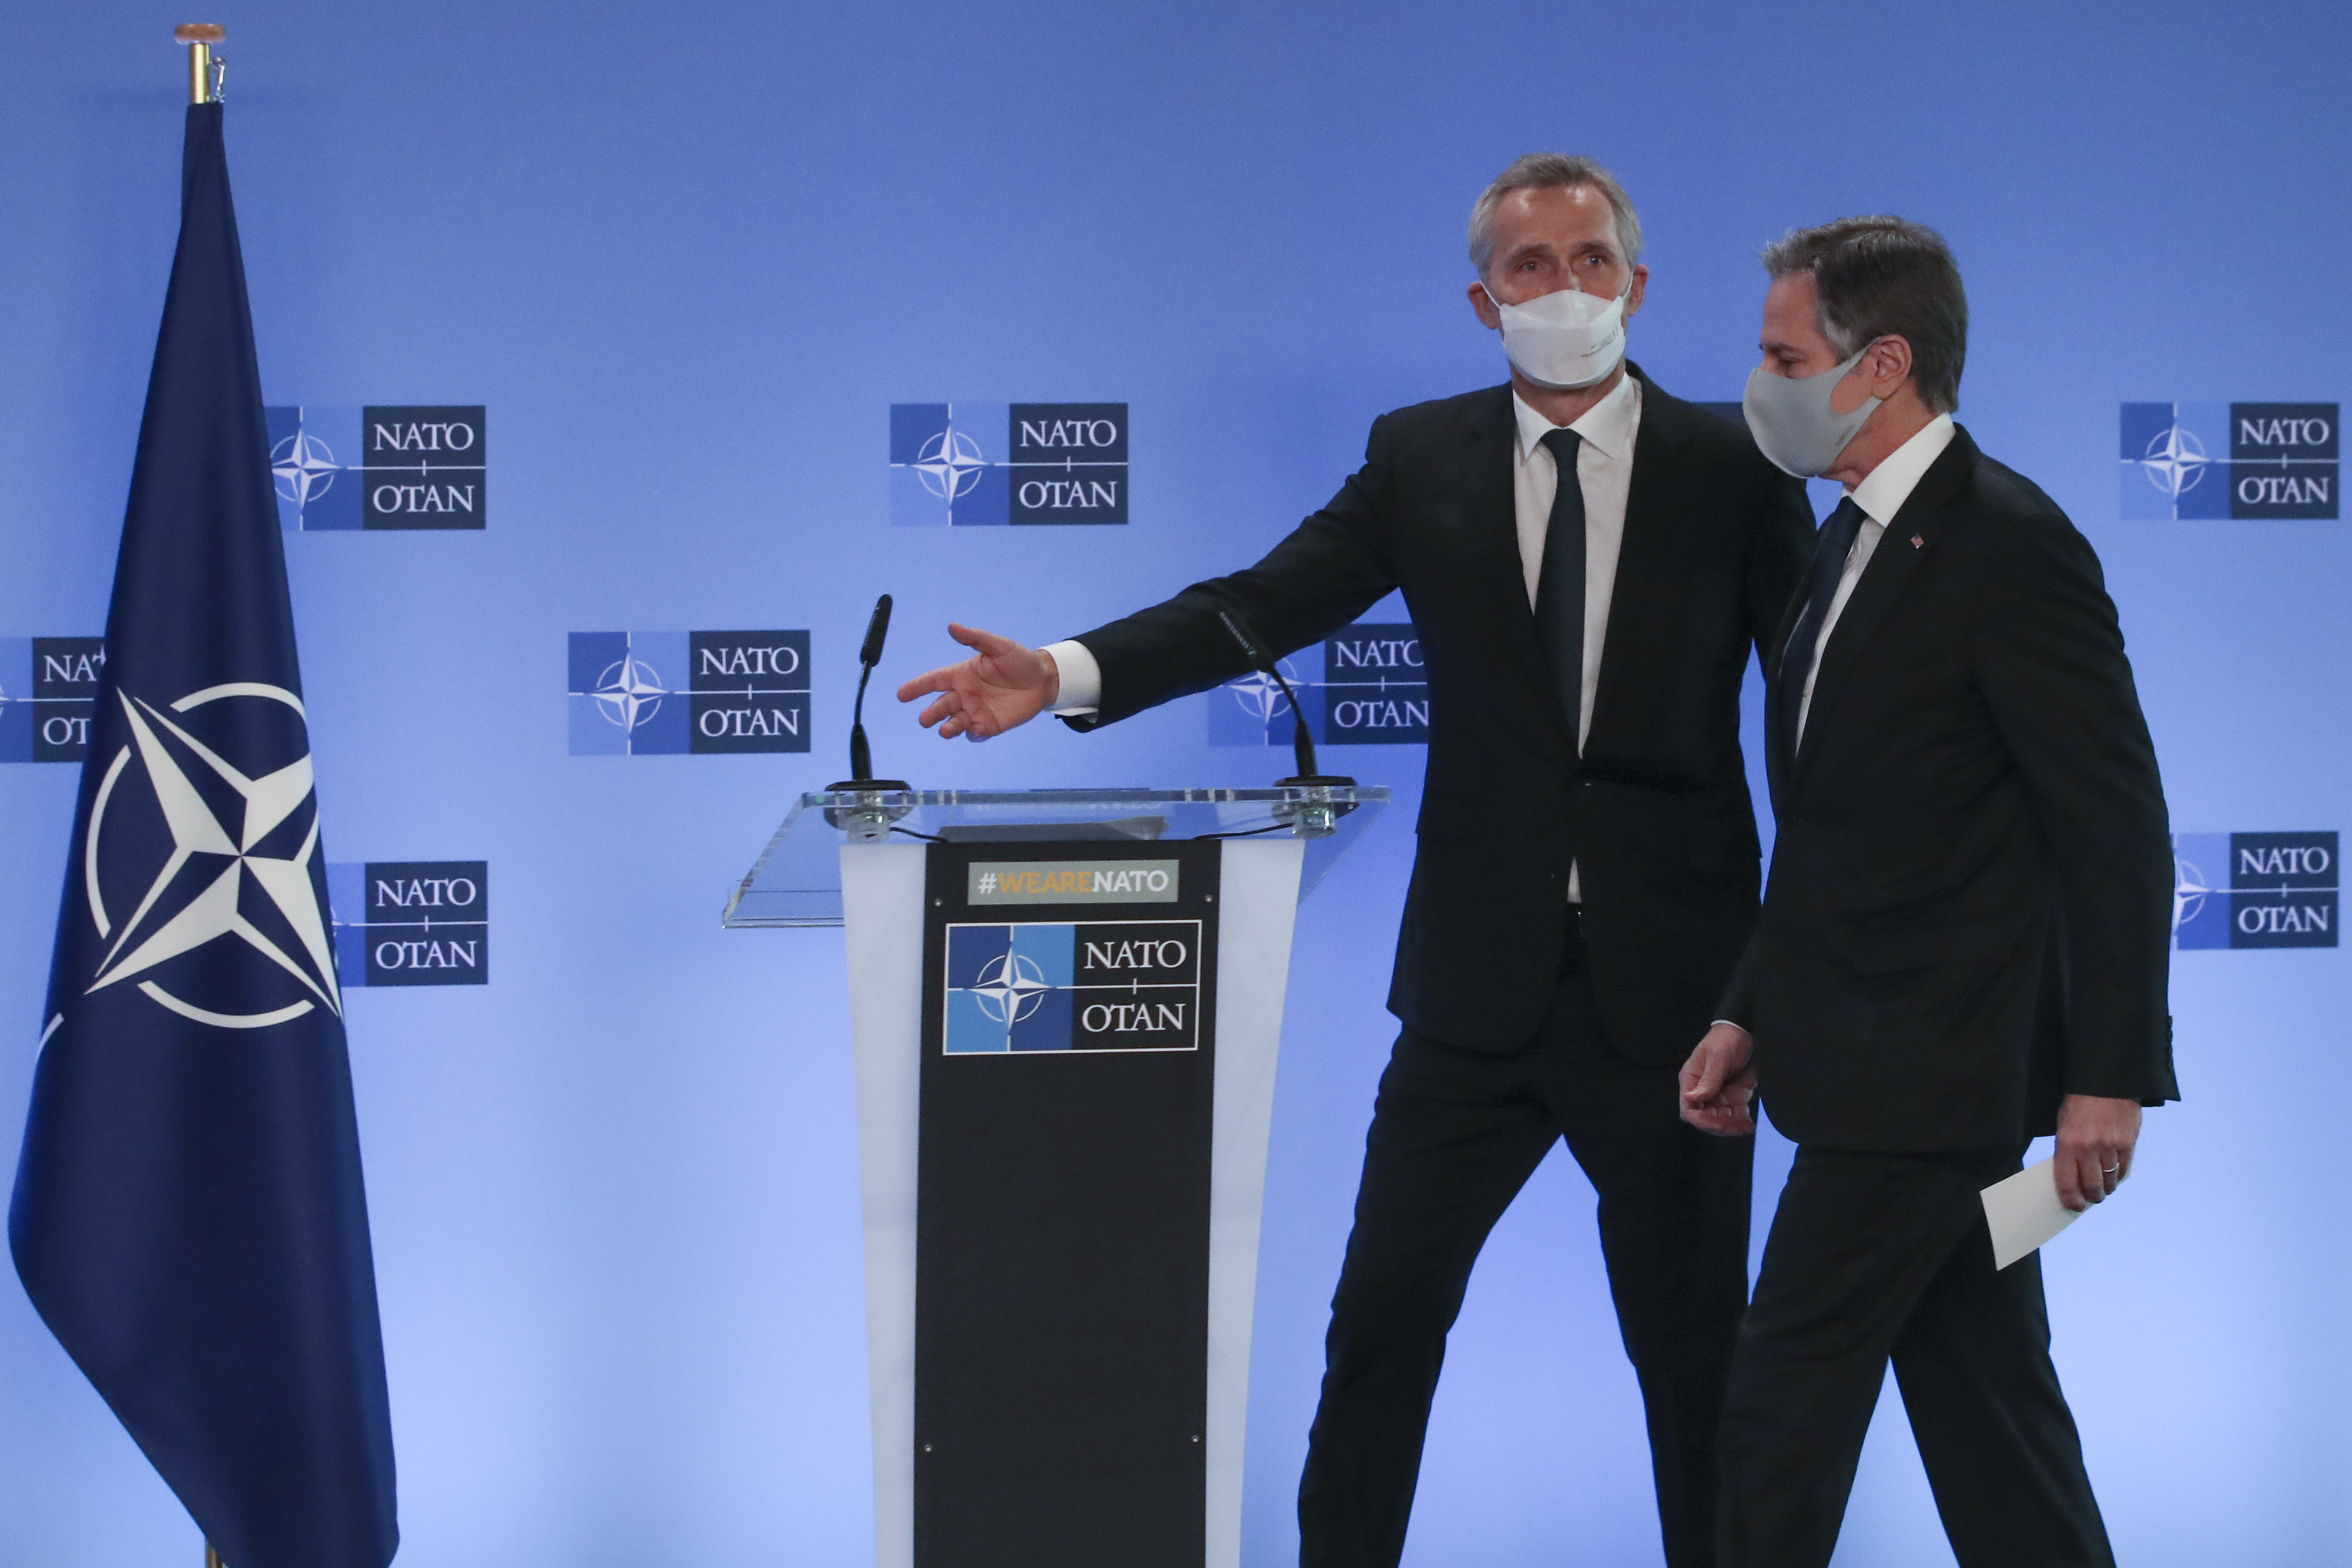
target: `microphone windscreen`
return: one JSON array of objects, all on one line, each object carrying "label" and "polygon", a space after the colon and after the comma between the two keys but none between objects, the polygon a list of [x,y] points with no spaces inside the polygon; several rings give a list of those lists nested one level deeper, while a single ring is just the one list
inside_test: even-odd
[{"label": "microphone windscreen", "polygon": [[882,653],[892,609],[892,596],[885,593],[878,599],[870,619],[860,655],[860,665],[870,667],[877,664]]}]

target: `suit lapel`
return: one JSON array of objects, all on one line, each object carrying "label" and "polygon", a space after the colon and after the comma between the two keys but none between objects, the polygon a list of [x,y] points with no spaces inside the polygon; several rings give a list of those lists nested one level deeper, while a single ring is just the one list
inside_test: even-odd
[{"label": "suit lapel", "polygon": [[[1804,731],[1809,740],[1835,721],[1836,704],[1863,667],[1864,652],[1895,603],[1934,550],[1940,532],[1937,513],[1963,488],[1978,453],[1965,432],[1956,430],[1953,439],[1923,477],[1885,529],[1823,648]],[[1794,760],[1799,769],[1808,764],[1820,747],[1801,744]]]},{"label": "suit lapel", "polygon": [[1517,432],[1510,388],[1507,385],[1472,405],[1465,416],[1459,523],[1469,546],[1465,552],[1470,574],[1465,598],[1475,623],[1490,631],[1497,655],[1496,677],[1508,683],[1502,703],[1504,710],[1522,717],[1564,761],[1575,752],[1528,599],[1517,531],[1515,479]]},{"label": "suit lapel", "polygon": [[1625,689],[1640,674],[1623,650],[1646,607],[1661,602],[1674,573],[1676,542],[1673,536],[1673,519],[1683,511],[1676,491],[1684,473],[1680,451],[1690,440],[1695,412],[1681,400],[1662,392],[1631,363],[1628,372],[1642,382],[1643,404],[1636,433],[1626,506],[1612,590],[1589,735],[1599,736],[1626,700]]}]

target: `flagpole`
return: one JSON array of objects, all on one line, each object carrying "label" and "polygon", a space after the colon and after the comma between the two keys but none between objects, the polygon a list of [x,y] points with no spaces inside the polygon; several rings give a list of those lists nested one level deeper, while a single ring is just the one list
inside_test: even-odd
[{"label": "flagpole", "polygon": [[219,24],[180,24],[175,29],[175,41],[189,47],[190,102],[196,106],[219,100],[220,78],[225,62],[215,55],[213,47],[225,39],[225,27]]},{"label": "flagpole", "polygon": [[[225,39],[226,27],[216,24],[182,24],[174,28],[175,40],[189,49],[189,87],[191,105],[205,105],[217,100],[220,68],[212,47]],[[208,1540],[205,1545],[205,1568],[226,1568],[216,1550]]]}]

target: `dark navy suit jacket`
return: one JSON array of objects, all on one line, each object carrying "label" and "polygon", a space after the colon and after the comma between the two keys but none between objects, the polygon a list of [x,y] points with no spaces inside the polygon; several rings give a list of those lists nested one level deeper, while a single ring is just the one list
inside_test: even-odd
[{"label": "dark navy suit jacket", "polygon": [[2174,869],[2161,784],[2114,607],[2091,546],[2038,487],[1987,457],[1961,429],[1892,519],[1824,647],[1801,747],[1792,753],[1778,699],[1784,650],[1802,605],[1792,605],[1772,644],[1768,759],[1778,835],[1761,923],[1720,1010],[1753,1034],[1760,1091],[1774,1125],[1801,1143],[1887,1152],[1987,1147],[2052,1131],[2061,1098],[2073,1091],[2156,1103],[2177,1098],[2166,1000]]}]

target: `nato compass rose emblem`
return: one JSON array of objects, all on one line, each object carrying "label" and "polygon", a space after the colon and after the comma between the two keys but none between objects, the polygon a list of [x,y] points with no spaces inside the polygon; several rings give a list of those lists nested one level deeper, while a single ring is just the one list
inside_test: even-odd
[{"label": "nato compass rose emblem", "polygon": [[912,466],[925,488],[934,496],[951,501],[972,491],[987,464],[976,442],[961,431],[950,427],[925,440]]},{"label": "nato compass rose emblem", "polygon": [[[1288,710],[1288,703],[1276,681],[1269,673],[1255,671],[1226,684],[1224,689],[1232,693],[1244,710],[1263,725]],[[1284,677],[1295,689],[1306,683],[1291,661],[1285,659],[1278,662]]]},{"label": "nato compass rose emblem", "polygon": [[[81,859],[89,910],[103,952],[87,994],[129,982],[155,1004],[189,1019],[223,1028],[260,1028],[292,1020],[320,1006],[341,1016],[330,923],[313,875],[319,832],[304,709],[293,692],[269,684],[238,682],[200,689],[163,709],[125,692],[117,692],[133,738],[110,763],[95,797]],[[259,978],[280,973],[309,995],[258,1011],[216,1011],[165,987],[163,965],[225,942],[237,942],[256,960]],[[189,728],[207,729],[195,715],[214,703],[259,701],[290,708],[295,721],[242,728],[289,732],[301,754],[257,774],[220,754]],[[248,1003],[269,987],[240,975],[228,989]],[[145,776],[146,791],[134,788],[133,769]]]},{"label": "nato compass rose emblem", "polygon": [[1039,965],[1030,958],[1009,952],[988,962],[979,973],[976,984],[969,989],[984,1014],[992,1021],[1009,1026],[1030,1016],[1042,1005],[1044,997],[1051,989]]},{"label": "nato compass rose emblem", "polygon": [[604,670],[592,692],[603,718],[625,731],[633,731],[658,711],[663,699],[671,693],[661,685],[659,674],[648,664],[631,657],[625,657]]},{"label": "nato compass rose emblem", "polygon": [[274,446],[271,455],[272,472],[278,496],[300,509],[308,506],[312,500],[327,493],[341,469],[325,442],[299,429]]},{"label": "nato compass rose emblem", "polygon": [[2155,489],[2174,500],[2196,487],[2211,461],[2198,437],[2176,422],[2154,438],[2139,461],[2145,474]]},{"label": "nato compass rose emblem", "polygon": [[2200,868],[2187,859],[2175,856],[2176,883],[2173,899],[2173,928],[2176,931],[2200,913],[2207,898],[2217,892]]}]

